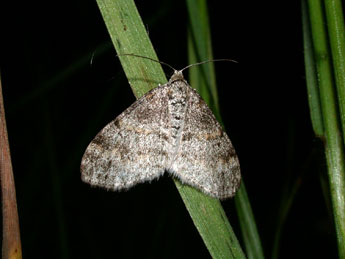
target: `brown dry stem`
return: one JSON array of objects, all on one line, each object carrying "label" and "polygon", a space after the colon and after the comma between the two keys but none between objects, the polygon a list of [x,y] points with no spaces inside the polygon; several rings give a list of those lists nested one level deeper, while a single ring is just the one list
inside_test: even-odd
[{"label": "brown dry stem", "polygon": [[18,259],[22,258],[19,224],[18,214],[17,209],[16,196],[13,173],[7,131],[3,101],[1,79],[0,82],[0,172],[1,178],[2,200],[3,229],[2,252],[2,259]]}]

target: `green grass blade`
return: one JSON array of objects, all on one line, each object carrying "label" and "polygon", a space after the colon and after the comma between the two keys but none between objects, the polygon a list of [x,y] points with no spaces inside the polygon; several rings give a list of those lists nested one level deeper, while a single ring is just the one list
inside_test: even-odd
[{"label": "green grass blade", "polygon": [[343,13],[342,4],[340,0],[325,0],[325,6],[327,22],[330,43],[332,55],[333,67],[335,76],[335,80],[337,91],[338,103],[340,111],[342,128],[343,134],[343,140],[345,140],[345,33]]},{"label": "green grass blade", "polygon": [[235,197],[235,202],[239,220],[243,239],[244,244],[246,249],[247,257],[253,259],[263,259],[264,255],[259,234],[257,230],[256,224],[247,193],[245,187],[243,180],[242,181],[241,186],[237,193]]},{"label": "green grass blade", "polygon": [[[138,12],[133,1],[113,0],[97,0],[97,2],[101,12],[114,46],[118,54],[138,54],[158,60],[154,50],[149,39]],[[148,91],[156,87],[159,83],[163,84],[167,82],[165,75],[160,65],[156,62],[145,59],[128,56],[120,56],[119,58],[130,85],[137,99]]]},{"label": "green grass blade", "polygon": [[[175,180],[176,185],[191,216],[210,253],[213,258],[244,258],[244,255],[238,244],[238,240],[229,234],[232,231],[218,200],[211,198],[188,186],[181,185],[179,181]],[[130,53],[137,54],[157,59],[154,51],[133,0],[97,0],[97,2],[114,45],[118,54],[125,53]],[[133,91],[137,98],[160,83],[165,83],[166,79],[160,65],[154,62],[144,59],[136,58],[128,56],[121,56],[120,60]]]},{"label": "green grass blade", "polygon": [[343,142],[340,125],[338,119],[340,117],[337,109],[336,98],[336,94],[333,83],[333,77],[328,47],[327,36],[323,14],[322,4],[320,0],[308,1],[308,3],[312,32],[313,42],[319,79],[319,83],[321,103],[325,134],[324,135],[324,140],[330,186],[335,226],[338,244],[339,258],[345,258],[345,173]]},{"label": "green grass blade", "polygon": [[[200,1],[186,0],[190,21],[190,30],[189,39],[192,44],[188,44],[189,48],[193,46],[193,51],[189,51],[189,61],[193,63],[213,59],[212,48],[210,33],[207,5],[205,0]],[[201,66],[192,68],[190,70],[190,81],[198,80],[198,84],[195,85],[195,87],[204,99],[213,109],[213,111],[219,121],[220,119],[218,95],[216,85],[214,65],[212,62]]]},{"label": "green grass blade", "polygon": [[313,129],[316,136],[321,137],[323,136],[323,124],[321,110],[320,98],[318,82],[315,62],[314,57],[310,24],[309,17],[307,11],[306,1],[302,1],[302,18],[303,36],[304,58],[305,64],[306,82],[307,86],[310,115]]},{"label": "green grass blade", "polygon": [[182,185],[179,181],[175,181],[176,185],[187,208],[193,220],[195,225],[203,239],[209,251],[213,258],[245,258],[245,257],[234,232],[231,227],[219,200],[211,198],[200,192],[195,191],[195,189],[186,185]]},{"label": "green grass blade", "polygon": [[[212,48],[208,16],[207,12],[208,8],[205,0],[197,1],[188,0],[187,4],[191,28],[189,31],[188,44],[189,63],[191,64],[200,61],[213,59]],[[247,194],[242,179],[241,187],[236,194],[235,201],[241,227],[242,234],[248,258],[264,258],[261,242],[257,230],[255,221]],[[189,74],[189,78],[190,84],[198,90],[217,116],[217,120],[221,121],[220,112],[219,110],[215,71],[213,63],[209,63],[207,67],[203,67],[199,66],[191,68]]]}]

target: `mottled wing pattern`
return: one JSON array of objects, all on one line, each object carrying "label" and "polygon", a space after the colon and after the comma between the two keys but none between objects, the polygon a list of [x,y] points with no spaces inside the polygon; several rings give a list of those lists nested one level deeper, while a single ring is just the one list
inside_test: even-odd
[{"label": "mottled wing pattern", "polygon": [[109,123],[106,127],[102,129],[90,144],[86,150],[81,163],[82,180],[93,185],[99,186],[114,190],[126,189],[139,182],[149,181],[163,174],[169,157],[170,144],[169,135],[169,129],[165,128],[170,124],[166,121],[168,119],[167,108],[167,93],[168,84],[157,87],[152,90],[139,99],[113,121]]},{"label": "mottled wing pattern", "polygon": [[239,186],[241,177],[239,162],[237,156],[229,138],[224,131],[207,105],[195,90],[188,86],[190,90],[188,94],[189,96],[188,105],[185,116],[184,127],[181,136],[180,145],[174,163],[171,168],[173,173],[184,183],[191,185],[214,197],[222,199],[233,197]]}]

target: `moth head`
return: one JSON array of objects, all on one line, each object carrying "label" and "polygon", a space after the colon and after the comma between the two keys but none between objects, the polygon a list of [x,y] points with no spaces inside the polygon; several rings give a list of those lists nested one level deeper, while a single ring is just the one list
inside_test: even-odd
[{"label": "moth head", "polygon": [[169,81],[169,83],[172,83],[173,81],[184,80],[184,79],[183,75],[182,70],[174,70],[174,73],[171,77]]}]

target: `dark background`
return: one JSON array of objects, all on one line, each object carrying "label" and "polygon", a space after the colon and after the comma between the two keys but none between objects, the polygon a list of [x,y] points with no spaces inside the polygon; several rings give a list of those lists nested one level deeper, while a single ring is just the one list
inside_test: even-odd
[{"label": "dark background", "polygon": [[[98,131],[130,105],[135,100],[119,63],[95,1],[8,1],[1,4],[1,74],[10,145],[15,178],[24,258],[209,258],[209,254],[191,220],[171,179],[167,176],[149,184],[142,184],[127,192],[115,193],[92,187],[81,182],[79,168],[83,152]],[[237,151],[241,164],[242,172],[267,259],[271,255],[276,229],[286,198],[294,187],[298,186],[287,220],[283,226],[279,258],[336,257],[336,242],[327,193],[323,194],[321,182],[327,181],[322,146],[312,132],[308,108],[304,69],[300,1],[209,1],[209,13],[215,58],[229,58],[237,60],[239,64],[215,63],[222,115],[228,133]],[[159,58],[177,68],[187,65],[186,38],[188,19],[185,2],[173,0],[136,0],[137,6]],[[228,200],[222,204],[238,237],[242,240],[233,200]]]}]

